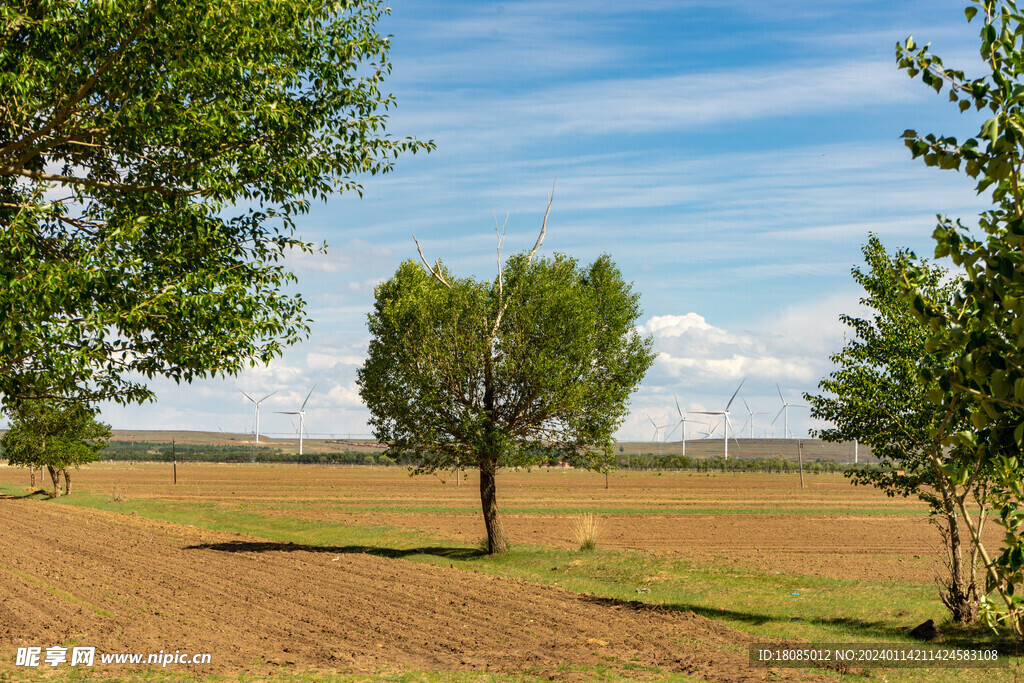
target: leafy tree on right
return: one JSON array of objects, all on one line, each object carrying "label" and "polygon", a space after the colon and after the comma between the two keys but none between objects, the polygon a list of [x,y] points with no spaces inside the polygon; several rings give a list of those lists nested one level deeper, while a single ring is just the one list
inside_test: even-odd
[{"label": "leafy tree on right", "polygon": [[[989,74],[972,80],[961,71],[945,67],[941,59],[909,37],[895,49],[900,67],[938,92],[945,90],[961,111],[986,111],[978,134],[964,141],[908,130],[902,135],[915,158],[921,157],[928,166],[961,170],[977,181],[977,192],[991,194],[992,208],[979,215],[978,224],[984,235],[976,237],[959,221],[940,216],[935,232],[936,257],[948,257],[963,270],[963,281],[950,302],[935,301],[922,285],[927,274],[912,269],[906,280],[907,296],[919,318],[932,329],[927,349],[950,356],[952,362],[940,368],[924,368],[924,380],[936,382],[929,397],[950,416],[967,403],[972,429],[945,429],[946,443],[962,448],[960,457],[934,461],[948,482],[962,483],[983,475],[993,479],[993,509],[1006,532],[1002,552],[994,554],[978,543],[988,578],[980,609],[991,627],[1006,627],[1024,638],[1024,598],[1017,592],[1024,580],[1024,491],[1021,449],[1024,441],[1024,149],[1024,18],[1011,0],[978,0],[964,10],[968,21],[981,20],[980,52]],[[972,526],[971,533],[978,542],[978,530]]]},{"label": "leafy tree on right", "polygon": [[[931,329],[916,318],[901,289],[901,278],[911,265],[916,265],[922,290],[935,301],[949,301],[957,282],[944,284],[947,274],[943,268],[916,261],[908,251],[888,254],[878,237],[873,234],[863,249],[867,269],[853,268],[853,278],[866,292],[860,303],[871,311],[869,317],[839,316],[851,333],[843,349],[830,357],[837,369],[819,383],[820,395],[805,394],[813,417],[827,421],[834,426],[816,432],[824,441],[837,442],[856,440],[871,447],[873,455],[889,467],[852,469],[845,473],[856,484],[871,485],[891,496],[915,496],[930,505],[931,519],[943,536],[947,573],[942,579],[940,596],[955,622],[971,623],[977,618],[979,599],[976,580],[977,547],[961,520],[959,508],[973,510],[975,527],[981,528],[986,518],[986,495],[989,483],[986,477],[976,477],[965,485],[947,480],[935,463],[947,456],[941,438],[951,427],[957,430],[968,428],[968,403],[963,402],[951,413],[929,401],[928,393],[937,387],[936,381],[925,382],[920,375],[920,368],[941,368],[951,361],[948,356],[926,349]],[[953,456],[962,457],[968,452],[962,444],[954,449]]]}]

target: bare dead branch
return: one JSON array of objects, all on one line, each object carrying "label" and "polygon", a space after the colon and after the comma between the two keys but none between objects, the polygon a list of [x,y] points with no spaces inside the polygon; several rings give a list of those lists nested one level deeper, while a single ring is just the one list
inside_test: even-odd
[{"label": "bare dead branch", "polygon": [[505,220],[500,227],[500,233],[495,212],[495,231],[498,239],[497,246],[498,289],[499,287],[498,299],[501,303],[503,296],[503,270],[501,260],[501,255],[506,232],[507,224],[509,216],[509,212],[506,212]]},{"label": "bare dead branch", "polygon": [[[536,242],[528,257],[528,263],[531,262],[542,243],[546,232],[546,223],[553,201],[556,179],[553,183],[552,192],[549,198],[549,202],[545,212],[540,233]],[[499,329],[504,314],[509,304],[509,300],[502,301],[499,298],[500,304],[491,332],[490,346],[493,348],[493,343]]]},{"label": "bare dead branch", "polygon": [[533,258],[543,242],[546,232],[546,224],[553,201],[555,188],[557,182],[557,178],[553,182],[552,191],[549,197],[549,201],[544,216],[539,236],[533,248],[530,253],[528,260],[532,262]]},{"label": "bare dead branch", "polygon": [[440,273],[439,262],[435,262],[435,266],[432,267],[426,260],[420,245],[415,235],[413,235],[414,243],[415,241],[421,259],[428,270],[432,275],[436,279],[448,288],[452,290],[452,287],[444,278]]}]

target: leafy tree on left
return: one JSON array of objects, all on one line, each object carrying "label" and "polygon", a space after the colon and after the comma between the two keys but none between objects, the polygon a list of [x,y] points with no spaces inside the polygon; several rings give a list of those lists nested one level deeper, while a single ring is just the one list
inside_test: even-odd
[{"label": "leafy tree on left", "polygon": [[266,362],[309,332],[304,300],[286,290],[294,278],[281,261],[290,252],[315,248],[295,236],[295,221],[312,199],[359,188],[355,175],[388,172],[399,153],[431,149],[432,143],[391,139],[383,130],[392,97],[379,89],[389,70],[388,41],[374,29],[384,10],[376,1],[326,2],[319,0],[111,0],[104,2],[17,0],[0,4],[0,254],[0,390],[6,402],[34,399],[143,401],[153,397],[144,381],[160,374],[179,381],[240,371],[248,363]]},{"label": "leafy tree on left", "polygon": [[54,497],[60,496],[59,475],[63,474],[65,482],[65,494],[69,494],[71,487],[70,469],[95,461],[111,435],[110,427],[96,420],[96,410],[81,403],[56,402],[49,400],[24,401],[7,409],[11,425],[0,441],[9,465],[48,469],[54,489]]}]

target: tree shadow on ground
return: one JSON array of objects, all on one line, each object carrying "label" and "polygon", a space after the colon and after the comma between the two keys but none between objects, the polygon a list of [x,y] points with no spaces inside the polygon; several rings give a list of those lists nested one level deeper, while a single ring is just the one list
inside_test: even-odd
[{"label": "tree shadow on ground", "polygon": [[307,552],[337,554],[363,554],[394,559],[420,555],[428,555],[455,560],[467,560],[480,557],[486,553],[476,549],[448,547],[420,547],[404,549],[359,545],[337,546],[325,546],[291,543],[293,542],[230,541],[215,543],[207,543],[185,546],[184,550],[212,550],[220,552],[235,552],[239,553],[260,552]]},{"label": "tree shadow on ground", "polygon": [[[583,600],[610,607],[625,608],[641,611],[679,611],[691,613],[718,621],[736,621],[753,625],[790,622],[795,619],[819,626],[834,626],[843,636],[837,636],[836,642],[849,641],[849,635],[862,636],[869,642],[885,639],[896,642],[904,642],[910,630],[918,625],[896,626],[880,622],[844,617],[824,618],[802,617],[795,613],[790,616],[765,615],[724,609],[719,609],[687,604],[655,604],[632,600],[621,600],[590,595],[580,595]],[[1024,646],[1011,638],[993,638],[990,632],[980,624],[969,627],[954,625],[941,625],[942,635],[930,645],[971,649],[996,649],[1002,655],[1024,655]]]},{"label": "tree shadow on ground", "polygon": [[0,494],[0,500],[10,500],[40,497],[52,498],[53,495],[42,489],[38,489],[21,495],[7,494]]}]

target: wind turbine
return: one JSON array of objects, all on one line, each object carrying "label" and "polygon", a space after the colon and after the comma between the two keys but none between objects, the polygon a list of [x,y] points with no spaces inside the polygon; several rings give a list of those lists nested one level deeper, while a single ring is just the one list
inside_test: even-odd
[{"label": "wind turbine", "polygon": [[771,424],[773,426],[780,416],[784,414],[784,439],[788,433],[789,438],[794,438],[788,427],[788,411],[789,407],[807,407],[800,404],[791,404],[786,401],[781,392],[781,389],[777,383],[777,389],[783,405],[779,412],[776,415]]},{"label": "wind turbine", "polygon": [[255,443],[259,445],[259,426],[260,404],[268,398],[278,392],[276,391],[272,392],[258,401],[254,399],[245,392],[241,390],[240,391],[248,399],[255,404]]},{"label": "wind turbine", "polygon": [[299,455],[303,455],[303,433],[305,430],[304,424],[305,406],[316,387],[316,385],[314,385],[303,402],[299,411],[274,411],[280,414],[295,415],[299,415]]},{"label": "wind turbine", "polygon": [[[719,415],[723,415],[724,433],[724,458],[728,459],[728,445],[729,431],[731,427],[731,423],[729,419],[729,409],[745,380],[744,378],[730,399],[723,411],[693,411],[698,414]],[[734,441],[739,445],[734,436]]]},{"label": "wind turbine", "polygon": [[745,399],[741,399],[748,413],[748,418],[740,430],[741,434],[748,421],[751,429],[749,431],[750,437],[748,438],[754,439],[754,421],[753,419],[755,415],[763,415],[770,414],[767,412],[756,412],[751,410]]},{"label": "wind turbine", "polygon": [[659,447],[659,458],[662,454],[661,449],[661,443],[659,437],[660,431],[665,427],[658,426],[649,415],[647,415],[648,419],[655,428],[654,441],[658,443]]},{"label": "wind turbine", "polygon": [[685,417],[679,405],[677,396],[674,395],[675,403],[680,419],[673,429],[669,434],[674,433],[675,428],[680,427],[682,428],[681,437],[682,455],[685,455],[685,424],[688,422],[695,422],[698,424],[707,424],[702,422],[691,420]]}]

